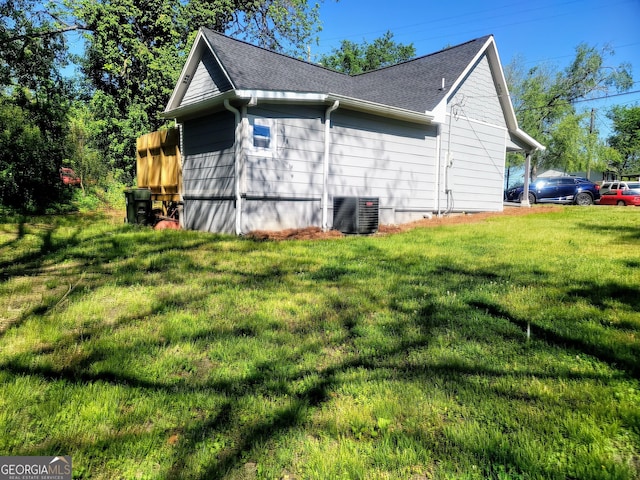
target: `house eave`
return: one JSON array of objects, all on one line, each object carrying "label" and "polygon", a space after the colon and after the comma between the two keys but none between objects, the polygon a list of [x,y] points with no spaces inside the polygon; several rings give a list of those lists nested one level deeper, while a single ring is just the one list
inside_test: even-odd
[{"label": "house eave", "polygon": [[214,56],[229,83],[233,87],[234,83],[217,56],[216,53],[209,43],[206,37],[203,33],[202,29],[200,29],[195,39],[192,47],[178,79],[177,85],[174,89],[170,98],[165,108],[165,112],[174,110],[179,108],[179,103],[182,99],[196,70],[199,61],[206,48]]},{"label": "house eave", "polygon": [[529,151],[542,151],[546,150],[546,146],[545,146],[537,141],[532,137],[528,134],[519,128],[515,130],[510,130],[510,134],[520,141],[526,145],[530,147]]},{"label": "house eave", "polygon": [[332,103],[336,101],[340,101],[340,108],[346,108],[350,110],[354,110],[394,119],[406,121],[413,123],[426,124],[431,124],[434,120],[435,116],[429,112],[417,112],[396,107],[377,103],[337,94],[330,93],[327,98],[328,102]]},{"label": "house eave", "polygon": [[182,118],[196,116],[224,104],[225,99],[246,104],[272,103],[295,104],[331,104],[336,101],[340,102],[340,107],[395,119],[422,124],[429,124],[433,122],[435,116],[428,112],[422,113],[372,102],[337,94],[331,94],[307,92],[290,92],[255,90],[232,90],[201,101],[165,110],[161,115],[164,118]]}]

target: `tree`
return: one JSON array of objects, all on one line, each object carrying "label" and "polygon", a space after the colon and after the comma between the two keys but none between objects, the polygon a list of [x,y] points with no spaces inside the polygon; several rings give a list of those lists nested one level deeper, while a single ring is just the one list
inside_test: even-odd
[{"label": "tree", "polygon": [[608,138],[609,145],[619,153],[618,158],[610,159],[610,167],[616,171],[621,175],[628,174],[636,174],[640,173],[640,106],[624,107],[626,106],[614,106],[607,115],[613,121],[613,135]]},{"label": "tree", "polygon": [[94,92],[91,103],[94,116],[103,120],[98,126],[99,148],[107,164],[120,173],[123,180],[130,181],[135,173],[135,138],[160,127],[166,122],[160,116],[171,94],[188,53],[189,48],[199,27],[206,26],[220,32],[227,32],[275,50],[302,52],[317,29],[318,6],[309,6],[308,0],[146,0],[82,0],[78,2],[69,0],[60,17],[67,15],[67,23],[75,22],[82,26],[87,43],[86,55],[78,61]]},{"label": "tree", "polygon": [[64,39],[56,31],[55,19],[43,11],[40,3],[28,0],[0,1],[0,123],[3,127],[0,137],[0,201],[3,205],[24,209],[44,210],[49,204],[59,201],[64,195],[58,176],[58,170],[67,147],[66,140],[67,111],[70,95],[69,85],[60,75],[59,68],[64,65],[66,57]]},{"label": "tree", "polygon": [[98,124],[93,117],[88,105],[78,102],[70,109],[68,135],[69,149],[69,158],[65,159],[65,164],[71,167],[81,180],[80,185],[84,193],[87,181],[93,181],[98,182],[104,179],[108,171],[107,165],[102,160],[95,146],[96,126]]},{"label": "tree", "polygon": [[340,48],[333,50],[331,54],[322,56],[318,62],[328,68],[344,73],[352,75],[358,74],[403,62],[415,57],[415,49],[413,44],[403,45],[393,41],[393,34],[389,31],[382,36],[376,39],[370,44],[365,41],[359,44],[346,40],[342,40]]},{"label": "tree", "polygon": [[604,67],[604,60],[615,53],[609,48],[605,48],[600,51],[581,43],[576,49],[576,57],[563,71],[555,72],[547,67],[535,67],[526,71],[519,65],[517,60],[508,66],[505,71],[516,114],[521,128],[542,143],[550,147],[544,152],[537,152],[532,163],[532,176],[540,167],[566,167],[572,170],[588,170],[602,150],[602,143],[595,141],[590,126],[576,109],[576,102],[612,91],[626,91],[633,85],[629,66],[624,64],[614,68]]}]

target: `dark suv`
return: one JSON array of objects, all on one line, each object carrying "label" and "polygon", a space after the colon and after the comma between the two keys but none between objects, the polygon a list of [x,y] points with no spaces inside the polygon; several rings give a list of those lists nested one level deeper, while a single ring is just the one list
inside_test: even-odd
[{"label": "dark suv", "polygon": [[[530,204],[547,202],[554,203],[567,203],[581,205],[593,205],[596,199],[600,199],[599,186],[585,178],[577,177],[551,177],[549,178],[542,178],[530,183],[528,195]],[[509,189],[506,194],[507,200],[521,202],[524,196],[523,185]]]}]

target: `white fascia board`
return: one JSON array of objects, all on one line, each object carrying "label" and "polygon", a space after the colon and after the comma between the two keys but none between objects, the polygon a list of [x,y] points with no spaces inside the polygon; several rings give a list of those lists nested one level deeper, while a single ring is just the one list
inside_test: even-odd
[{"label": "white fascia board", "polygon": [[244,104],[249,104],[253,101],[259,102],[290,103],[326,103],[327,98],[327,94],[268,91],[252,90],[231,90],[202,101],[182,106],[163,112],[161,116],[165,118],[182,118],[198,114],[215,107],[223,104],[225,100],[238,101]]},{"label": "white fascia board", "polygon": [[497,85],[499,100],[505,113],[505,118],[507,125],[510,130],[518,130],[517,118],[512,104],[506,80],[495,41],[492,35],[483,50],[486,50],[487,56]]},{"label": "white fascia board", "polygon": [[513,135],[523,142],[531,146],[535,150],[544,151],[547,147],[540,143],[532,137],[519,128],[514,131],[510,131]]},{"label": "white fascia board", "polygon": [[506,82],[500,63],[494,38],[491,35],[476,55],[463,71],[459,77],[455,79],[450,88],[448,93],[432,111],[438,112],[437,118],[442,122],[443,121],[442,112],[446,112],[446,108],[452,97],[452,93],[456,91],[482,57],[486,54],[492,71],[498,78],[494,77],[496,81],[498,89],[499,100],[502,106],[505,107],[506,119],[508,127],[513,129],[517,128],[517,122],[515,122],[515,116],[508,93]]},{"label": "white fascia board", "polygon": [[214,107],[223,105],[224,100],[228,99],[232,100],[236,98],[235,91],[229,91],[222,94],[194,103],[189,104],[166,110],[159,115],[163,118],[175,118],[180,119],[191,116],[194,116],[206,111]]},{"label": "white fascia board", "polygon": [[236,98],[246,100],[269,101],[299,103],[312,103],[325,102],[328,95],[320,93],[304,92],[267,91],[263,90],[235,90]]},{"label": "white fascia board", "polygon": [[341,108],[347,108],[388,117],[410,121],[416,123],[431,123],[434,117],[426,113],[415,112],[395,107],[330,93],[329,94],[309,92],[289,92],[273,91],[251,90],[237,90],[236,95],[238,99],[250,101],[265,102],[300,103],[333,103],[339,100]]},{"label": "white fascia board", "polygon": [[[476,65],[482,56],[486,54],[488,60],[493,74],[497,90],[498,98],[504,113],[508,131],[513,135],[535,150],[545,151],[546,147],[538,142],[532,137],[519,128],[512,102],[509,93],[505,76],[503,71],[494,37],[490,36],[474,58],[452,85],[449,92],[455,92],[470,72]],[[437,123],[444,123],[446,118],[447,106],[452,94],[448,94],[433,110]]]},{"label": "white fascia board", "polygon": [[360,111],[390,118],[398,119],[414,123],[431,124],[435,117],[428,112],[423,113],[411,111],[399,108],[335,94],[330,94],[306,92],[289,92],[254,90],[233,90],[199,102],[167,110],[160,115],[165,118],[182,118],[195,115],[212,108],[223,104],[226,99],[239,101],[248,104],[255,101],[258,105],[262,102],[282,103],[325,104],[336,102],[336,100],[340,102],[340,107]]},{"label": "white fascia board", "polygon": [[422,113],[391,106],[335,94],[329,94],[327,100],[331,103],[339,101],[340,108],[345,108],[364,112],[391,118],[422,124],[431,124],[435,117],[429,112]]},{"label": "white fascia board", "polygon": [[213,54],[218,64],[233,88],[233,83],[213,49],[207,40],[201,28],[194,41],[191,49],[182,70],[175,88],[174,89],[168,103],[162,116],[167,117],[171,117],[167,113],[178,108],[183,98],[197,69],[204,52],[207,48]]}]

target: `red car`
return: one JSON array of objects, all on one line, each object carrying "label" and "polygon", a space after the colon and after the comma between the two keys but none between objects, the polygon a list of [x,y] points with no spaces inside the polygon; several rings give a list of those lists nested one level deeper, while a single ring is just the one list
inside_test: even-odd
[{"label": "red car", "polygon": [[62,182],[66,185],[81,185],[81,180],[74,171],[74,170],[70,168],[62,167],[60,170],[60,178]]},{"label": "red car", "polygon": [[599,202],[602,205],[618,205],[622,206],[631,205],[640,206],[640,182],[628,183],[628,188],[624,189],[611,190],[601,195]]}]

